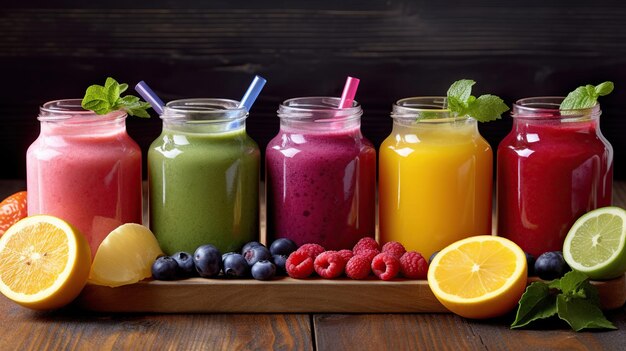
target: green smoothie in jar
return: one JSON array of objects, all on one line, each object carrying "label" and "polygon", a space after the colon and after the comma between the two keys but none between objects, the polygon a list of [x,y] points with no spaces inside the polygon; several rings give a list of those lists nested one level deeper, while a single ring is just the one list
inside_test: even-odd
[{"label": "green smoothie in jar", "polygon": [[163,132],[151,145],[148,153],[150,226],[165,253],[169,255],[179,251],[193,253],[198,246],[211,243],[222,252],[239,250],[246,242],[259,240],[259,168],[260,154],[258,146],[247,134],[245,129],[246,109],[238,107],[238,101],[223,99],[187,99],[171,101],[167,104],[161,117],[163,121]]}]

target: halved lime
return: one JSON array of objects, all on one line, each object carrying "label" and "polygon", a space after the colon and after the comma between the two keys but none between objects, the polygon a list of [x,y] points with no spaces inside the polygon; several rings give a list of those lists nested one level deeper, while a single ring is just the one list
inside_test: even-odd
[{"label": "halved lime", "polygon": [[571,268],[584,273],[592,279],[603,280],[619,277],[626,272],[626,210],[618,207],[604,207],[589,212],[578,219],[573,225],[565,239],[563,249],[564,258]]}]

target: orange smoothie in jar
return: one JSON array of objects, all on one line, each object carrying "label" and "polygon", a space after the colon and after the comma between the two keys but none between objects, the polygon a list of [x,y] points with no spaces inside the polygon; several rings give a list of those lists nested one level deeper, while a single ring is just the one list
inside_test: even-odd
[{"label": "orange smoothie in jar", "polygon": [[425,97],[401,99],[393,107],[393,129],[391,135],[382,143],[379,153],[379,215],[381,243],[398,240],[409,250],[419,251],[426,259],[433,253],[456,241],[471,236],[491,233],[492,200],[492,163],[493,157],[491,148],[478,132],[477,121],[468,116],[454,117],[444,107],[445,97]]}]

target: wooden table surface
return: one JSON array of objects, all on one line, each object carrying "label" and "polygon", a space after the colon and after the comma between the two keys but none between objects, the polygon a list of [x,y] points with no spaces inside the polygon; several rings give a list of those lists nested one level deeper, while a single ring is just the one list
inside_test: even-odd
[{"label": "wooden table surface", "polygon": [[[0,295],[0,350],[85,349],[218,349],[357,350],[421,350],[506,349],[541,350],[550,349],[585,350],[613,349],[617,350],[626,348],[626,312],[624,308],[607,312],[607,317],[619,328],[615,331],[587,332],[576,333],[559,324],[545,323],[533,329],[511,331],[508,326],[514,318],[512,314],[496,319],[481,321],[468,320],[452,314],[95,314],[71,308],[50,312],[37,312],[24,309]],[[25,188],[24,181],[0,181],[0,198]],[[614,204],[626,208],[626,181],[615,182]]]}]

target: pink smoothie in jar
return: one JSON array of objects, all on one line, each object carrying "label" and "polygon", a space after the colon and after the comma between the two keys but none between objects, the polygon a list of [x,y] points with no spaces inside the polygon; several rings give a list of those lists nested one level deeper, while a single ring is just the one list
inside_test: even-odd
[{"label": "pink smoothie in jar", "polygon": [[375,237],[375,179],[376,159],[375,150],[370,142],[362,136],[360,129],[360,118],[362,111],[358,104],[342,109],[336,107],[340,99],[332,98],[314,97],[287,100],[280,107],[281,126],[278,135],[268,144],[266,154],[267,218],[267,231],[268,243],[279,237],[291,238],[299,245],[307,243],[317,243],[329,250],[351,249],[358,240],[365,236]]},{"label": "pink smoothie in jar", "polygon": [[599,105],[587,109],[560,111],[558,106],[564,98],[554,97],[539,97],[519,100],[513,107],[513,129],[499,144],[497,156],[497,193],[498,235],[506,237],[518,244],[522,249],[536,257],[547,251],[561,251],[566,234],[576,220],[585,213],[597,208],[611,205],[613,165],[613,149],[600,131],[599,118],[601,113]]},{"label": "pink smoothie in jar", "polygon": [[27,154],[28,215],[43,214],[52,215],[66,220],[84,234],[88,241],[93,255],[108,233],[123,223],[142,223],[141,151],[137,144],[127,134],[125,124],[126,113],[122,111],[115,111],[105,115],[97,115],[93,112],[83,110],[78,99],[47,102],[40,110],[41,131],[39,137],[29,148]]}]

